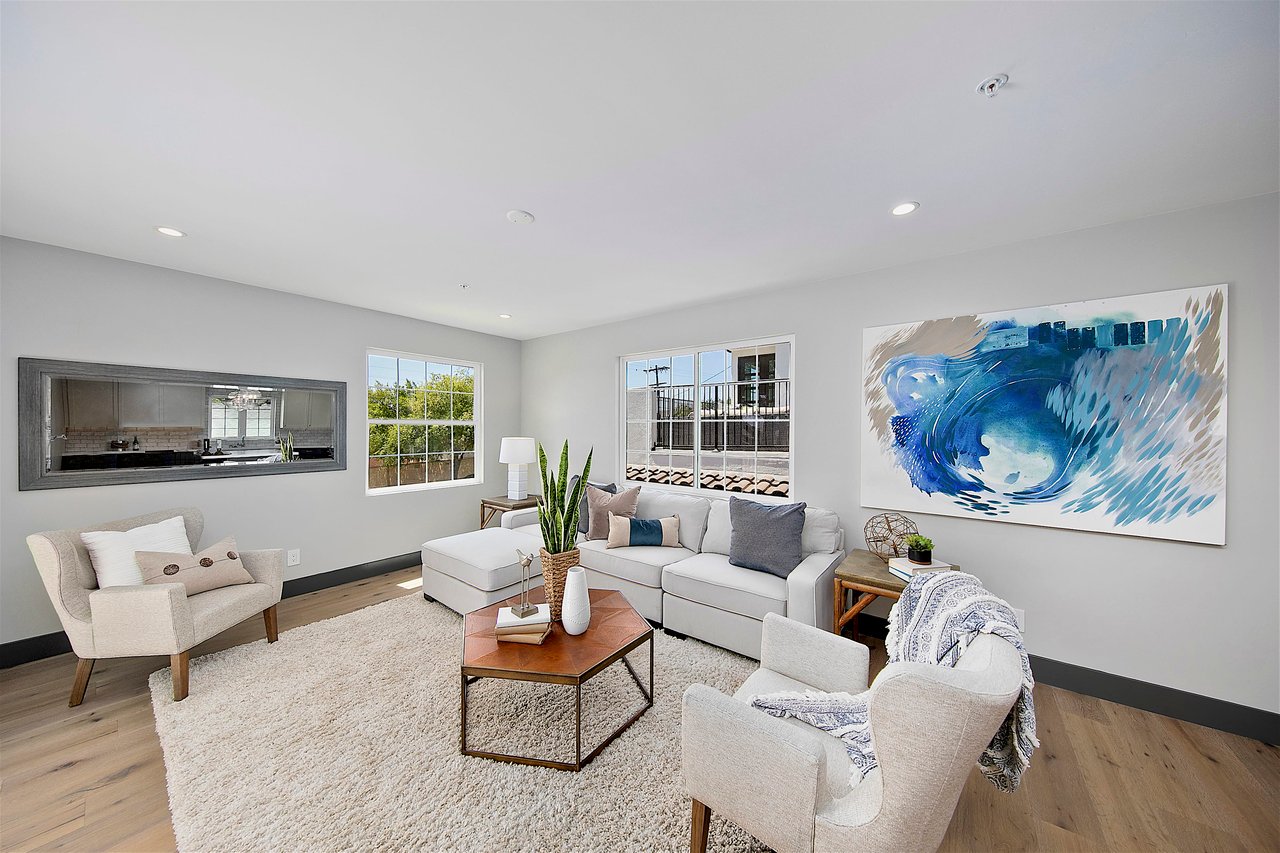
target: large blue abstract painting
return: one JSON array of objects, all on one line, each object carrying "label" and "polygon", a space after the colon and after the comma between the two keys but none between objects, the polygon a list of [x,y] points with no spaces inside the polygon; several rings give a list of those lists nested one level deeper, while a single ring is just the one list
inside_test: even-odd
[{"label": "large blue abstract painting", "polygon": [[864,400],[861,477],[862,503],[867,506],[1224,545],[1227,390],[1227,288],[1220,285],[874,328],[863,332]]}]

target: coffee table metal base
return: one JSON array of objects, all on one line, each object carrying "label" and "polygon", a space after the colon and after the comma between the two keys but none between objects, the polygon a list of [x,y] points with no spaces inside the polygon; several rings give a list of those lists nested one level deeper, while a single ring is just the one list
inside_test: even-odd
[{"label": "coffee table metal base", "polygon": [[[640,718],[653,705],[654,657],[653,632],[625,646],[617,656],[579,677],[544,675],[518,671],[501,671],[485,668],[461,667],[461,724],[460,739],[461,751],[464,755],[514,763],[547,767],[577,772],[586,766],[612,742]],[[574,687],[575,719],[575,761],[571,762],[494,752],[469,748],[467,744],[467,718],[469,686],[482,678],[490,678],[560,684]],[[584,757],[582,753],[582,686],[592,677],[619,659],[623,662],[633,681],[645,699],[645,705],[640,708]],[[647,641],[649,645],[649,677],[647,690],[627,655]]]}]

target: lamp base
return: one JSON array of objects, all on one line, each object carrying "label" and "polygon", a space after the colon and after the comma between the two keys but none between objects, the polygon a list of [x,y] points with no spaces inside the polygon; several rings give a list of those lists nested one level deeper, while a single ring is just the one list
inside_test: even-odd
[{"label": "lamp base", "polygon": [[527,464],[508,464],[508,491],[507,496],[509,500],[525,500],[528,496],[528,479]]}]

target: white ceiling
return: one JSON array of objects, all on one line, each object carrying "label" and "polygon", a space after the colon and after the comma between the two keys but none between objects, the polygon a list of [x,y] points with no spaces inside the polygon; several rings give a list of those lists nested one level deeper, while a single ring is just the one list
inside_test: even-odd
[{"label": "white ceiling", "polygon": [[[820,279],[1161,212],[1274,191],[1280,186],[1277,3],[226,3],[3,3],[1,229],[14,236],[524,339],[768,286]],[[972,92],[979,80],[999,72],[1010,74],[1011,84],[993,101]],[[905,198],[923,203],[917,214],[897,219],[886,211]],[[503,214],[516,207],[535,213],[534,225],[512,225]],[[163,223],[190,232],[187,239],[162,238],[151,229]]]}]

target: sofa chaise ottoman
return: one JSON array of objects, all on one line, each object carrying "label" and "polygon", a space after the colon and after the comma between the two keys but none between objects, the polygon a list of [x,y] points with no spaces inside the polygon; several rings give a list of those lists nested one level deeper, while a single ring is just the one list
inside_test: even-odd
[{"label": "sofa chaise ottoman", "polygon": [[522,572],[517,551],[534,555],[534,562],[531,568],[531,587],[541,586],[543,582],[538,554],[541,543],[540,537],[503,527],[466,532],[426,542],[421,546],[423,590],[424,597],[438,601],[456,612],[463,614],[519,594]]}]

